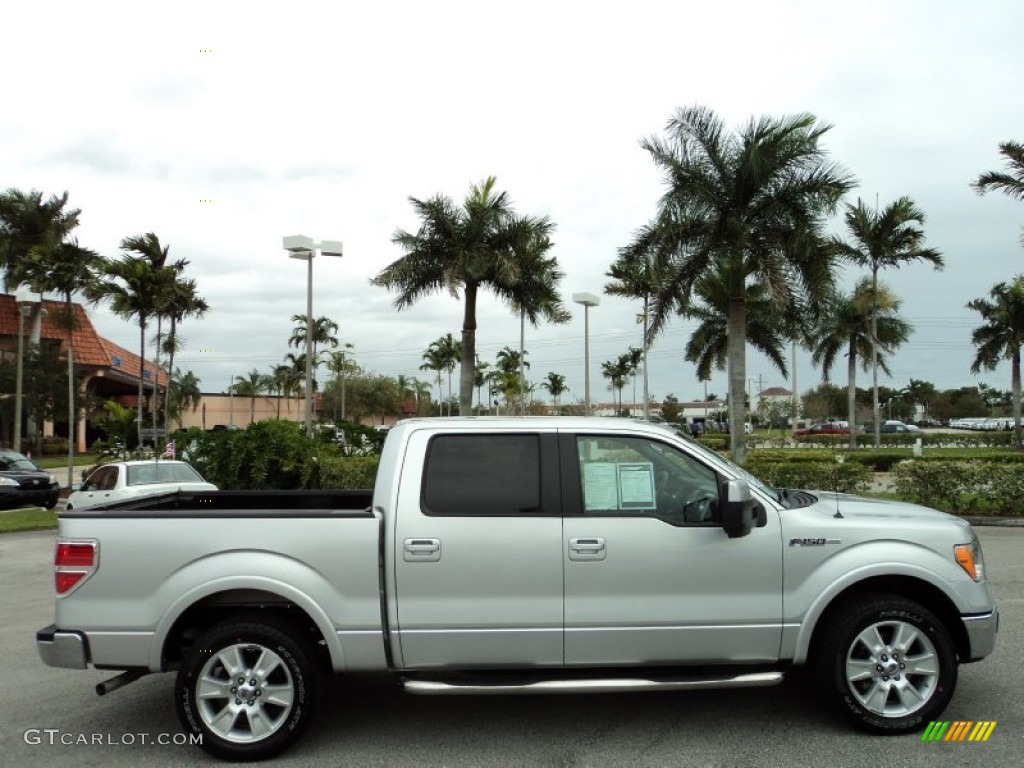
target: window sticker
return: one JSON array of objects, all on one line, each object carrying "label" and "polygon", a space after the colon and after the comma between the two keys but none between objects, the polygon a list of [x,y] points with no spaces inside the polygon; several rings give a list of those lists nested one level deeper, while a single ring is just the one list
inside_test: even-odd
[{"label": "window sticker", "polygon": [[585,507],[586,511],[601,510],[618,510],[618,494],[616,464],[605,462],[591,462],[584,465],[584,489]]},{"label": "window sticker", "polygon": [[621,463],[617,465],[620,500],[620,509],[646,510],[655,508],[654,468],[652,463]]},{"label": "window sticker", "polygon": [[585,511],[612,510],[649,510],[656,508],[653,464],[645,462],[620,463],[612,462],[588,462],[583,465]]}]

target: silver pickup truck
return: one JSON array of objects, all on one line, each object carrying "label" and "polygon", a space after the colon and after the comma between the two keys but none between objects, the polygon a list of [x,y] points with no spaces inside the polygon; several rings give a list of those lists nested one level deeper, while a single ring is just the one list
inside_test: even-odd
[{"label": "silver pickup truck", "polygon": [[227,759],[261,759],[278,753],[294,742],[312,717],[327,674],[390,671],[407,691],[423,694],[568,692],[761,686],[779,683],[788,667],[807,664],[826,698],[859,725],[881,733],[908,733],[940,715],[954,693],[959,666],[992,653],[999,621],[977,538],[967,522],[931,509],[831,493],[771,489],[705,447],[664,428],[618,419],[412,419],[392,429],[385,443],[374,490],[365,492],[222,492],[184,493],[62,514],[55,553],[56,623],[37,632],[37,647],[47,665],[123,671],[98,687],[102,694],[147,673],[176,671],[175,698],[182,725],[211,753]]}]

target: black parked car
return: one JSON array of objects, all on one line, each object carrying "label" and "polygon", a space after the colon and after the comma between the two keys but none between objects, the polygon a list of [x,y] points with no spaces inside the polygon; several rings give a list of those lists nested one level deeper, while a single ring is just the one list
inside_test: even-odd
[{"label": "black parked car", "polygon": [[21,454],[13,451],[0,449],[0,509],[8,509],[27,506],[41,506],[51,509],[56,505],[59,497],[60,489],[58,482],[53,476],[42,470],[33,462]]}]

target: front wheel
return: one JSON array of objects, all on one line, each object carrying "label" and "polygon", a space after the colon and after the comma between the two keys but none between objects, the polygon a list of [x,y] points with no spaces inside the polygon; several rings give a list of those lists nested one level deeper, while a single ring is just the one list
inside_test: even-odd
[{"label": "front wheel", "polygon": [[860,726],[875,732],[894,734],[912,732],[939,716],[952,698],[957,679],[957,657],[949,632],[931,612],[912,600],[882,595],[868,595],[842,606],[834,623],[825,630],[815,657],[816,676],[829,697]]},{"label": "front wheel", "polygon": [[187,653],[177,677],[176,696],[179,718],[188,731],[202,736],[202,749],[222,759],[251,761],[269,758],[287,749],[299,736],[312,716],[317,680],[312,651],[289,624],[264,617],[253,616],[229,620],[215,626],[200,636]]}]

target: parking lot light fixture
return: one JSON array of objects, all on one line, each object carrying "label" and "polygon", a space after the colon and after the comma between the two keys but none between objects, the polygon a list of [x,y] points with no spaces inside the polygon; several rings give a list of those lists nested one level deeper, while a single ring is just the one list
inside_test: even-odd
[{"label": "parking lot light fixture", "polygon": [[584,306],[585,326],[584,358],[585,370],[585,416],[591,416],[590,381],[589,329],[589,309],[600,304],[599,297],[594,294],[585,292],[573,293],[573,301]]},{"label": "parking lot light fixture", "polygon": [[312,358],[313,314],[312,305],[313,277],[312,264],[317,251],[324,256],[341,257],[343,252],[342,243],[338,241],[330,241],[314,242],[312,238],[302,235],[283,237],[283,247],[291,258],[307,261],[306,349],[305,356],[305,430],[308,437],[313,438],[312,421]]}]

